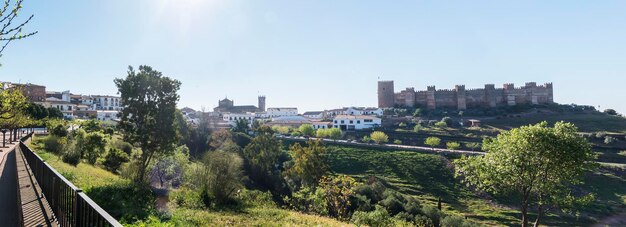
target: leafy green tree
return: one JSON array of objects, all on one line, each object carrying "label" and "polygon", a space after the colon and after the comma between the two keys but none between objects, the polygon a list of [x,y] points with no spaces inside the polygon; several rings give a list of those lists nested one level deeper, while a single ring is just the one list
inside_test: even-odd
[{"label": "leafy green tree", "polygon": [[388,142],[389,138],[388,137],[384,132],[379,131],[375,131],[370,134],[371,141],[372,140],[378,144],[384,143]]},{"label": "leafy green tree", "polygon": [[513,193],[519,195],[521,199],[520,207],[522,216],[521,221],[523,226],[528,226],[529,219],[528,212],[532,204],[536,204],[537,217],[535,221],[535,226],[539,224],[544,212],[552,206],[561,208],[572,207],[578,207],[593,200],[593,195],[589,194],[579,197],[572,193],[572,185],[580,184],[584,174],[596,168],[595,160],[596,156],[591,149],[591,145],[579,134],[577,128],[571,123],[558,122],[551,128],[545,121],[539,124],[520,127],[501,133],[494,139],[486,139],[483,143],[483,147],[487,152],[484,156],[464,157],[455,161],[457,176],[462,176],[465,182],[478,188],[496,194],[506,194]]},{"label": "leafy green tree", "polygon": [[357,211],[353,214],[351,218],[351,222],[352,222],[358,226],[375,226],[377,227],[394,226],[391,216],[387,210],[383,207],[377,204],[374,211],[367,212],[361,211]]},{"label": "leafy green tree", "polygon": [[247,133],[250,129],[249,124],[250,124],[248,120],[244,119],[239,119],[235,121],[235,125],[231,130],[234,132],[238,132]]},{"label": "leafy green tree", "polygon": [[232,142],[232,135],[230,131],[225,129],[221,129],[216,132],[212,133],[209,140],[209,148],[212,150],[217,150],[221,148],[225,144],[229,142]]},{"label": "leafy green tree", "polygon": [[328,129],[328,137],[334,140],[340,139],[342,136],[342,131],[338,128],[332,128]]},{"label": "leafy green tree", "polygon": [[290,208],[301,212],[308,213],[312,213],[320,215],[328,215],[328,210],[326,202],[324,195],[324,191],[320,188],[307,187],[303,187],[295,192],[290,196],[285,197],[285,202]]},{"label": "leafy green tree", "polygon": [[421,116],[423,111],[419,108],[416,108],[414,112],[413,113],[413,117],[417,117]]},{"label": "leafy green tree", "polygon": [[38,31],[24,33],[23,30],[28,23],[30,22],[34,15],[30,15],[27,19],[22,22],[15,21],[21,13],[23,7],[22,4],[23,0],[9,1],[11,0],[5,0],[3,6],[0,10],[0,15],[3,19],[1,20],[4,25],[0,30],[0,41],[4,42],[0,50],[0,58],[4,50],[11,42],[29,37],[35,35]]},{"label": "leafy green tree", "polygon": [[246,171],[253,182],[261,187],[270,191],[275,194],[281,194],[281,192],[284,188],[284,183],[280,173],[280,170],[282,162],[280,159],[284,154],[282,150],[282,143],[273,135],[273,131],[267,127],[262,127],[262,128],[247,146],[243,149],[243,155],[245,162]]},{"label": "leafy green tree", "polygon": [[465,146],[473,151],[477,149],[480,149],[481,148],[481,144],[480,143],[472,142],[467,142],[469,143],[465,143]]},{"label": "leafy green tree", "polygon": [[315,134],[315,130],[312,125],[308,124],[304,124],[299,127],[299,129],[300,133],[305,136],[313,136]]},{"label": "leafy green tree", "polygon": [[345,175],[340,175],[332,177],[323,177],[319,183],[319,187],[323,190],[327,205],[329,213],[331,216],[341,220],[347,220],[349,217],[349,208],[351,205],[350,197],[355,193],[355,189],[358,187],[358,183],[352,177]]},{"label": "leafy green tree", "polygon": [[125,140],[133,144],[137,144],[141,148],[141,152],[138,162],[139,166],[136,182],[144,182],[148,165],[156,154],[171,152],[178,139],[177,131],[175,123],[176,104],[179,99],[178,91],[181,83],[166,76],[148,66],[140,66],[138,72],[129,66],[129,70],[125,79],[115,79],[115,83],[121,95],[121,102],[125,108],[121,111],[121,119],[118,126],[124,134]]},{"label": "leafy green tree", "polygon": [[107,143],[105,135],[99,132],[94,132],[90,133],[87,133],[85,137],[85,141],[83,150],[82,154],[85,159],[91,164],[95,164],[97,160],[100,156],[104,154],[104,151]]},{"label": "leafy green tree", "polygon": [[126,153],[119,149],[114,148],[110,148],[106,155],[105,154],[104,160],[102,164],[110,171],[116,173],[119,168],[122,164],[129,161],[129,157]]},{"label": "leafy green tree", "polygon": [[617,111],[613,109],[608,109],[604,110],[604,112],[605,113],[609,115],[618,115]]},{"label": "leafy green tree", "polygon": [[296,143],[291,146],[289,152],[293,161],[293,165],[285,171],[285,175],[290,177],[290,178],[298,180],[303,187],[315,187],[319,181],[330,169],[327,162],[326,155],[326,151],[325,147],[320,140],[308,140],[305,146],[301,146],[300,143]]},{"label": "leafy green tree", "polygon": [[29,103],[26,109],[26,113],[31,117],[34,119],[39,120],[46,118],[49,114],[47,109],[43,106],[39,104],[33,103]]},{"label": "leafy green tree", "polygon": [[367,143],[371,141],[371,138],[369,136],[365,135],[364,137],[363,135],[362,142],[363,142]]},{"label": "leafy green tree", "polygon": [[396,139],[392,142],[397,145],[401,145],[402,143],[402,141],[398,139]]},{"label": "leafy green tree", "polygon": [[425,140],[424,144],[429,146],[434,149],[436,147],[440,145],[441,141],[441,139],[437,137],[429,137]]},{"label": "leafy green tree", "polygon": [[329,136],[329,130],[327,129],[318,129],[316,132],[316,137],[321,138],[325,138]]},{"label": "leafy green tree", "polygon": [[86,131],[87,132],[92,132],[103,131],[103,127],[100,121],[94,119],[90,119],[92,120],[89,120],[82,122],[80,127]]}]

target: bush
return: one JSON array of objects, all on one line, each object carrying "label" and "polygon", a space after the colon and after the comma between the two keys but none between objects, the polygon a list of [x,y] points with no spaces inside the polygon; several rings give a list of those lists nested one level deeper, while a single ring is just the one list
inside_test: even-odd
[{"label": "bush", "polygon": [[68,131],[66,126],[64,124],[60,123],[58,124],[57,124],[50,130],[50,134],[56,136],[60,137],[64,137],[68,135]]},{"label": "bush", "polygon": [[449,216],[445,216],[441,221],[440,226],[443,227],[468,227],[481,226],[479,225],[474,223],[464,219],[465,218],[455,215],[447,215]]},{"label": "bush", "polygon": [[294,137],[297,137],[302,136],[302,133],[298,131],[293,131],[290,135]]},{"label": "bush", "polygon": [[400,145],[402,144],[402,141],[398,139],[396,139],[392,142],[395,144]]},{"label": "bush", "polygon": [[437,122],[433,125],[436,127],[440,128],[444,128],[448,127],[448,124],[446,122],[440,121],[441,122]]},{"label": "bush", "polygon": [[361,141],[367,143],[371,141],[371,138],[370,137],[366,135],[366,136],[363,137]]},{"label": "bush", "polygon": [[187,189],[189,188],[182,188],[178,190],[173,190],[170,195],[170,203],[174,203],[176,206],[181,207],[192,209],[202,209],[206,208],[198,191]]},{"label": "bush", "polygon": [[80,150],[79,152],[76,148],[75,143],[70,142],[66,145],[65,145],[63,150],[64,150],[61,156],[62,161],[71,165],[75,166],[79,164],[81,157]]},{"label": "bush", "polygon": [[329,139],[330,138],[334,140],[340,139],[342,136],[342,131],[338,128],[330,128],[328,132]]},{"label": "bush", "polygon": [[108,170],[113,172],[117,172],[122,163],[130,161],[128,155],[124,152],[118,149],[114,148],[110,148],[108,152],[105,156],[105,159],[103,163],[102,163]]},{"label": "bush", "polygon": [[434,150],[434,147],[439,146],[440,142],[441,144],[441,139],[437,137],[429,137],[425,140],[424,144],[429,146],[433,148]]},{"label": "bush", "polygon": [[370,138],[375,142],[379,144],[388,142],[388,136],[383,132],[377,131],[375,131],[370,134]]},{"label": "bush", "polygon": [[468,148],[472,150],[473,152],[475,149],[479,149],[481,148],[481,144],[480,143],[472,142],[467,142],[469,143],[465,143],[466,148]]},{"label": "bush", "polygon": [[299,131],[302,135],[307,136],[313,136],[315,132],[315,129],[311,126],[313,125],[308,124],[304,124],[299,127]]},{"label": "bush", "polygon": [[304,187],[294,193],[293,193],[291,197],[286,197],[285,201],[291,209],[306,213],[312,213],[320,215],[328,215],[327,205],[324,196],[324,191],[320,188],[316,189],[309,187]]},{"label": "bush", "polygon": [[354,193],[354,191],[358,184],[352,177],[345,175],[340,175],[332,177],[325,177],[320,180],[319,186],[321,190],[323,190],[328,209],[328,213],[333,217],[337,218],[341,220],[345,220],[348,218],[349,212],[348,208],[350,207],[350,199]]},{"label": "bush", "polygon": [[428,217],[433,224],[435,226],[439,226],[439,222],[440,224],[442,214],[441,211],[436,208],[437,207],[432,206],[428,205],[430,206],[424,206],[422,210],[422,211],[426,217]]},{"label": "bush", "polygon": [[399,128],[403,128],[407,127],[407,124],[405,122],[401,122],[401,124],[400,122],[398,126]]},{"label": "bush", "polygon": [[418,124],[414,126],[413,131],[413,132],[418,133],[422,128],[423,127],[419,124]]},{"label": "bush", "polygon": [[382,207],[377,205],[374,211],[369,212],[357,211],[353,214],[351,220],[355,225],[360,226],[393,226],[393,221],[392,223],[391,217],[387,211],[387,210]]},{"label": "bush", "polygon": [[607,133],[605,132],[598,132],[595,134],[596,138],[601,139],[605,137],[606,137]]},{"label": "bush", "polygon": [[113,147],[118,149],[122,151],[128,155],[131,155],[132,153],[133,147],[130,143],[120,140],[114,140],[114,141],[112,144]]},{"label": "bush", "polygon": [[446,124],[446,126],[454,126],[455,124],[455,122],[449,117],[446,117],[442,118],[441,122],[445,122]]},{"label": "bush", "polygon": [[105,135],[99,132],[91,132],[93,133],[88,133],[85,137],[84,150],[83,148],[82,154],[89,163],[93,165],[97,160],[104,152],[105,147],[107,143],[106,140]]},{"label": "bush", "polygon": [[[221,151],[216,151],[207,153],[203,159],[204,170],[200,179],[204,181],[203,191],[214,198],[215,202],[219,204],[223,204],[231,200],[237,190],[242,187],[243,173],[243,159],[238,154]],[[205,205],[209,206],[210,204],[205,201]]]},{"label": "bush", "polygon": [[404,211],[404,205],[403,205],[406,201],[403,197],[403,196],[393,190],[389,189],[388,189],[384,192],[383,197],[385,198],[378,203],[383,206],[393,215],[397,214]]},{"label": "bush", "polygon": [[460,143],[451,141],[452,142],[447,142],[446,145],[447,149],[453,150],[457,150],[460,149],[461,146]]},{"label": "bush", "polygon": [[44,148],[48,151],[56,154],[60,154],[63,150],[63,148],[67,141],[66,139],[55,135],[48,135],[43,141],[44,144]]}]

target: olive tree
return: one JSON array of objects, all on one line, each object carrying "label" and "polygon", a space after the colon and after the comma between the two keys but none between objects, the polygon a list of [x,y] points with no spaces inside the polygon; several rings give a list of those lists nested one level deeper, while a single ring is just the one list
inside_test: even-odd
[{"label": "olive tree", "polygon": [[591,145],[579,134],[577,128],[571,123],[558,122],[551,128],[545,121],[539,124],[520,127],[500,134],[494,139],[486,139],[483,143],[483,147],[487,152],[484,156],[464,157],[455,161],[456,167],[456,177],[462,177],[463,181],[482,190],[496,194],[518,194],[521,199],[520,205],[522,226],[528,226],[529,221],[528,212],[534,203],[537,216],[535,222],[536,227],[547,209],[558,207],[562,208],[579,206],[592,200],[593,194],[578,196],[572,192],[571,186],[582,183],[582,175],[596,167],[595,159],[596,155],[591,149]]}]

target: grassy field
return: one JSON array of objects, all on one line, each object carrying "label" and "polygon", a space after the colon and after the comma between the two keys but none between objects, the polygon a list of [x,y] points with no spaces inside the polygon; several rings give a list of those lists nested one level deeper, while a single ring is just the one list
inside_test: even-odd
[{"label": "grassy field", "polygon": [[329,218],[305,214],[279,208],[275,206],[251,207],[235,211],[223,211],[202,209],[172,208],[168,213],[172,215],[164,219],[157,217],[159,215],[155,208],[156,198],[149,188],[136,188],[129,181],[99,167],[83,163],[73,166],[62,162],[59,156],[48,152],[41,148],[37,138],[30,145],[40,157],[78,187],[83,189],[95,202],[126,226],[350,226],[348,224]]},{"label": "grassy field", "polygon": [[548,114],[535,114],[521,115],[521,117],[512,117],[487,120],[483,120],[482,123],[485,126],[492,126],[496,128],[508,130],[512,128],[530,124],[535,124],[543,121],[547,121],[552,124],[559,121],[569,122],[575,124],[582,132],[591,132],[604,131],[618,133],[626,133],[626,118],[622,117],[608,115],[603,113],[593,112],[583,112],[581,113],[566,113],[560,114],[556,113]]},{"label": "grassy field", "polygon": [[[402,151],[381,151],[368,149],[336,146],[329,146],[329,158],[332,170],[337,173],[348,174],[362,179],[372,175],[386,180],[391,187],[405,194],[416,197],[423,203],[435,204],[438,197],[443,199],[445,212],[460,214],[487,225],[517,225],[518,212],[514,203],[510,203],[511,198],[502,198],[496,199],[477,195],[461,185],[453,176],[452,166],[449,160],[437,155]],[[626,209],[626,180],[624,174],[624,169],[620,166],[604,165],[597,172],[588,175],[585,180],[586,184],[582,186],[580,190],[596,193],[597,201],[592,205],[581,210],[580,216],[550,214],[545,220],[547,225],[554,226],[588,225],[604,217],[619,213]]]}]

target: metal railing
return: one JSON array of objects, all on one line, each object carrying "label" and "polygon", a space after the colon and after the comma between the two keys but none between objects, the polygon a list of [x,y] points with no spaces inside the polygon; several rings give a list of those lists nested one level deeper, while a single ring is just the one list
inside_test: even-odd
[{"label": "metal railing", "polygon": [[45,162],[27,146],[22,142],[20,142],[20,148],[26,161],[32,172],[51,208],[60,226],[122,226],[117,220],[112,217],[77,187],[60,174],[53,168]]}]

